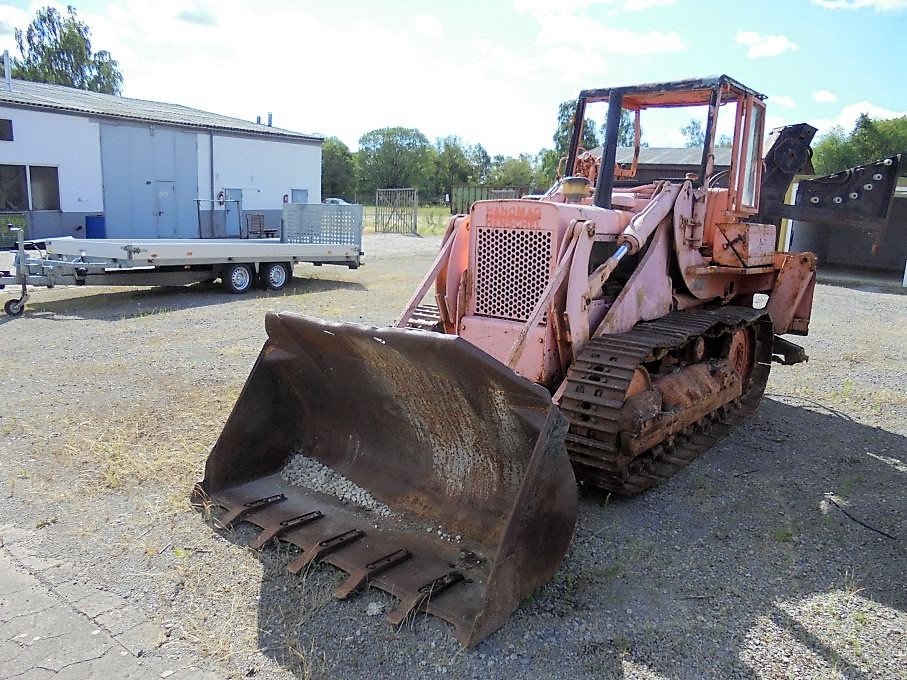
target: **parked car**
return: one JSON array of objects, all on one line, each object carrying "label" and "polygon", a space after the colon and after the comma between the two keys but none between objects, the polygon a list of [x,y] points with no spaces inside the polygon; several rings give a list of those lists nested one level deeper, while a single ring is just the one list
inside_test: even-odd
[{"label": "parked car", "polygon": [[350,203],[342,198],[336,197],[332,197],[330,198],[326,198],[324,201],[325,204],[344,205],[350,205]]}]

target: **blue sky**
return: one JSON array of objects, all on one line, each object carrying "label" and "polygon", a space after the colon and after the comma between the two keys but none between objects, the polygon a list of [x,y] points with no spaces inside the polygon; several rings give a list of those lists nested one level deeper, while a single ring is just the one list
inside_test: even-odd
[{"label": "blue sky", "polygon": [[[551,144],[558,104],[583,89],[726,73],[768,95],[768,125],[807,121],[825,131],[837,123],[849,130],[861,110],[877,118],[907,114],[907,0],[763,0],[759,2],[707,0],[463,0],[455,2],[376,1],[170,0],[74,1],[81,18],[92,27],[94,49],[109,49],[125,76],[125,96],[172,102],[251,120],[272,111],[277,127],[337,136],[354,149],[362,133],[392,124],[418,128],[431,139],[454,133],[470,144],[482,143],[492,155],[536,151]],[[0,47],[15,53],[12,28],[25,26],[42,2],[0,0]],[[676,144],[682,121],[643,129],[652,146]]]}]

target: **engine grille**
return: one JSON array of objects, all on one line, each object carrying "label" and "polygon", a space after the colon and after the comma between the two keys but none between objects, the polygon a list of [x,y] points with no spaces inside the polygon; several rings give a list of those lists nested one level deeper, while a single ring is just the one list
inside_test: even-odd
[{"label": "engine grille", "polygon": [[477,227],[476,276],[476,314],[525,322],[529,319],[549,280],[552,254],[552,235],[550,231],[485,227]]}]

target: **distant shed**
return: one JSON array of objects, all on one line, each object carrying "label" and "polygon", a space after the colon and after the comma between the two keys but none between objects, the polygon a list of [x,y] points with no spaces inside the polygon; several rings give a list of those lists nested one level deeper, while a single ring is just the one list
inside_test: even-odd
[{"label": "distant shed", "polygon": [[[660,179],[675,179],[684,178],[687,173],[699,173],[702,156],[702,147],[675,148],[657,147],[641,147],[636,174],[633,181],[648,182]],[[727,147],[716,147],[714,151],[715,172],[719,172],[728,169],[730,163],[731,149]],[[623,165],[628,165],[633,161],[634,147],[617,147],[616,162]],[[597,147],[590,152],[600,159],[602,153],[602,147]]]},{"label": "distant shed", "polygon": [[89,92],[68,87],[14,80],[0,80],[0,216],[25,215],[29,239],[65,235],[83,236],[90,230],[110,238],[187,238],[241,236],[244,232],[244,213],[263,214],[265,227],[279,228],[283,200],[320,203],[322,137],[285,130],[177,105]]}]

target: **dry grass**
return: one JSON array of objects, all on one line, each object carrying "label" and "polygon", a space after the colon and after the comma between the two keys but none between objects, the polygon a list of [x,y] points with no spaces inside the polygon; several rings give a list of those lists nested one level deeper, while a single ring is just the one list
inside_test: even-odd
[{"label": "dry grass", "polygon": [[[80,503],[114,491],[127,491],[154,486],[166,489],[179,489],[184,496],[187,486],[200,472],[208,452],[215,441],[238,393],[238,389],[212,394],[200,394],[187,385],[176,385],[171,382],[161,388],[172,396],[168,401],[138,394],[135,401],[117,403],[107,408],[63,414],[35,411],[25,416],[13,415],[4,424],[4,436],[25,438],[36,453],[54,462],[44,480],[51,487],[57,486],[56,500]],[[65,480],[58,486],[53,480]],[[67,474],[61,476],[61,466]]]}]

